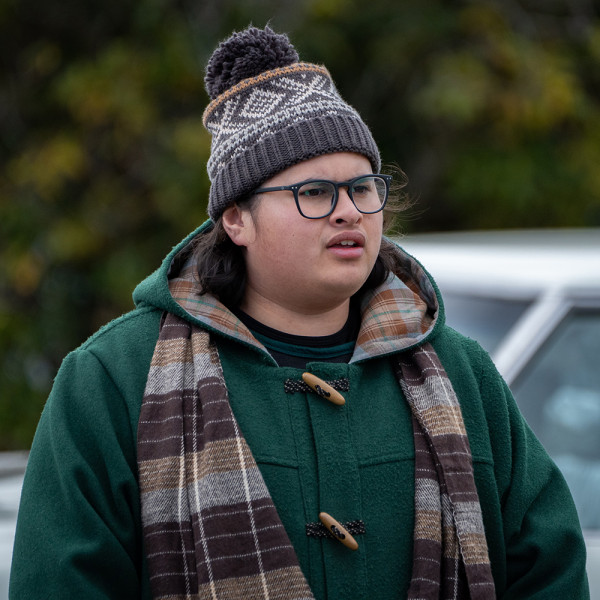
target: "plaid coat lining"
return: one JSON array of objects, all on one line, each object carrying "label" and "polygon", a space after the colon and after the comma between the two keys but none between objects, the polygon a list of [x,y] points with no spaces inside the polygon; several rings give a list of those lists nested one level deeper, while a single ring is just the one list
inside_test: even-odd
[{"label": "plaid coat lining", "polygon": [[[425,272],[416,261],[399,254],[405,262],[401,269],[406,282],[392,273],[382,287],[366,295],[361,302],[362,322],[351,363],[397,352],[416,345],[431,331],[438,315],[438,302],[432,286]],[[215,298],[208,294],[202,294],[194,275],[194,265],[190,256],[178,272],[170,277],[169,286],[172,297],[187,313],[211,329],[267,352],[263,345],[253,336],[243,323]]]}]

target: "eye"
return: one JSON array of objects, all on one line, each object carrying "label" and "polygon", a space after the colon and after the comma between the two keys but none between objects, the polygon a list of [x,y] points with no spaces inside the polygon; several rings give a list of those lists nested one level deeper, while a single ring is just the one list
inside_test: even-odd
[{"label": "eye", "polygon": [[331,195],[331,186],[325,182],[310,182],[303,185],[298,191],[299,197],[308,198],[318,198],[327,197]]},{"label": "eye", "polygon": [[361,180],[361,181],[354,183],[352,187],[352,191],[354,195],[365,195],[371,193],[373,190],[373,182],[369,180]]}]

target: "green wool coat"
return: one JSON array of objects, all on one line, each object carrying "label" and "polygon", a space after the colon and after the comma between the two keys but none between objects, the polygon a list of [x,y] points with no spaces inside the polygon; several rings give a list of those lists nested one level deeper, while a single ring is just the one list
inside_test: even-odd
[{"label": "green wool coat", "polygon": [[[588,599],[584,545],[573,502],[563,478],[524,421],[510,393],[487,354],[477,344],[444,325],[443,304],[434,284],[416,261],[398,249],[406,268],[402,277],[412,277],[429,305],[426,333],[390,335],[386,327],[366,350],[358,344],[350,364],[310,363],[306,369],[324,380],[347,378],[350,385],[345,406],[336,406],[311,393],[285,393],[284,380],[301,378],[301,369],[281,368],[230,312],[213,300],[188,313],[186,302],[176,301],[169,288],[169,267],[202,227],[173,250],[160,268],[135,290],[136,309],[107,325],[64,360],[39,424],[26,473],[16,535],[10,591],[11,599],[126,599],[150,597],[149,579],[143,547],[136,459],[136,438],[141,402],[162,315],[166,309],[214,332],[234,413],[257,462],[313,592],[318,599],[405,599],[411,574],[414,515],[414,451],[410,412],[390,366],[389,357],[428,339],[435,348],[459,398],[473,456],[475,479],[480,499],[497,597],[510,599]],[[356,536],[360,548],[353,553],[334,539],[306,537],[306,524],[317,522],[321,510],[344,522],[362,519],[367,532]],[[386,308],[388,320],[414,309],[404,305]]]}]

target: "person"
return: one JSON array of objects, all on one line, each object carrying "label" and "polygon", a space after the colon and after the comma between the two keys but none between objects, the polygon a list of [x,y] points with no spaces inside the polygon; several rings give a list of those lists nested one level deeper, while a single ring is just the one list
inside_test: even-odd
[{"label": "person", "polygon": [[340,97],[326,68],[301,61],[286,35],[251,27],[220,43],[208,63],[206,82],[211,99],[203,118],[211,135],[209,220],[177,246],[156,272],[135,289],[135,309],[104,327],[64,360],[39,423],[26,472],[16,534],[10,592],[12,598],[317,598],[321,599],[462,598],[588,598],[585,549],[575,510],[564,480],[522,418],[505,383],[480,345],[445,326],[443,303],[437,287],[420,263],[383,235],[385,217],[394,204],[374,139],[358,113]]}]

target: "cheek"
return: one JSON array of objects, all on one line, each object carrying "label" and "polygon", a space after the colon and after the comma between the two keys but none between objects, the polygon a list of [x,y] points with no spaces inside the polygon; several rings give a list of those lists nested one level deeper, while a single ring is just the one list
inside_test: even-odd
[{"label": "cheek", "polygon": [[261,248],[261,255],[267,263],[280,273],[291,272],[302,268],[302,266],[310,262],[311,251],[314,246],[306,236],[301,235],[296,232],[284,230],[263,244]]},{"label": "cheek", "polygon": [[253,247],[248,249],[257,268],[265,275],[289,271],[296,268],[296,263],[301,262],[303,248],[310,246],[306,239],[284,217],[279,218],[266,218],[259,221],[256,228],[257,234]]},{"label": "cheek", "polygon": [[305,219],[300,222],[301,217],[295,213],[290,216],[284,215],[272,222],[260,222],[259,236],[262,252],[268,255],[274,260],[287,256],[294,256],[300,251],[308,251],[316,245],[318,232],[313,223]]},{"label": "cheek", "polygon": [[371,246],[371,250],[378,254],[381,244],[383,232],[383,220],[380,212],[376,215],[372,215],[379,217],[368,224],[368,233],[369,245]]}]

